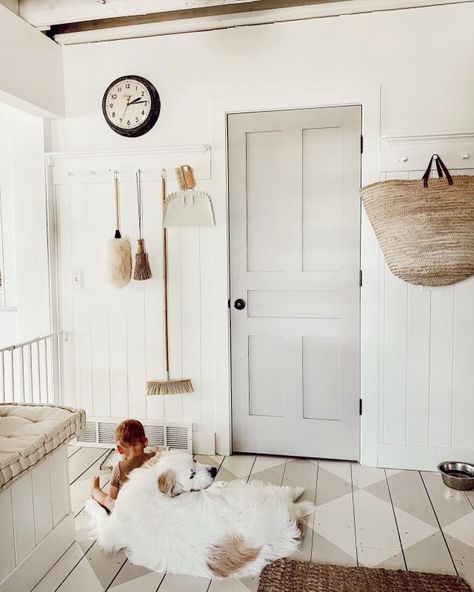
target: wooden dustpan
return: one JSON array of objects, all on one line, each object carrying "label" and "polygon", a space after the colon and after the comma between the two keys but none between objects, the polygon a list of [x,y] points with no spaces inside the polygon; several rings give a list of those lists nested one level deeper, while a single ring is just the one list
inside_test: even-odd
[{"label": "wooden dustpan", "polygon": [[195,181],[192,169],[189,165],[184,165],[176,169],[176,173],[181,190],[167,195],[163,227],[184,226],[214,226],[215,222],[211,199],[206,192],[194,190],[195,185]]}]

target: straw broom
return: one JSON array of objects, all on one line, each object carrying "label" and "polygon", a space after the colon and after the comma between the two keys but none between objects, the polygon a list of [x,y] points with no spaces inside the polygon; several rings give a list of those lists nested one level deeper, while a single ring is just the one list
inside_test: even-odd
[{"label": "straw broom", "polygon": [[[168,276],[167,229],[163,227],[163,285],[164,315],[164,348],[165,376],[163,380],[159,381],[147,381],[147,395],[169,395],[187,393],[193,392],[193,387],[190,379],[170,379],[169,360],[168,301]],[[163,169],[162,174],[162,199],[163,217],[166,204],[166,185],[165,172]]]},{"label": "straw broom", "polygon": [[147,254],[144,247],[144,240],[142,234],[143,219],[141,185],[141,171],[137,169],[136,174],[137,202],[139,233],[137,248],[137,252],[135,256],[135,265],[133,278],[138,281],[150,279],[152,276]]}]

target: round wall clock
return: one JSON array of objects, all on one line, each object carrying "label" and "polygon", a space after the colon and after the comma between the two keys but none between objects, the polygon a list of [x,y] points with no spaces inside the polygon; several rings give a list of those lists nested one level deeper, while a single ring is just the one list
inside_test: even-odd
[{"label": "round wall clock", "polygon": [[144,78],[136,75],[127,75],[114,80],[108,87],[104,94],[102,102],[102,110],[106,121],[113,131],[121,135],[129,137],[138,137],[149,131],[155,124],[159,117],[161,105],[159,94],[153,84]]}]

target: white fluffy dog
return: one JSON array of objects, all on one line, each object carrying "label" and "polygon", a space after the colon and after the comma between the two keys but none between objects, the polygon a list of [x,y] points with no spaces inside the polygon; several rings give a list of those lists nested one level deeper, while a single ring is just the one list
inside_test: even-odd
[{"label": "white fluffy dog", "polygon": [[86,507],[91,517],[95,534],[101,547],[109,551],[124,549],[131,562],[153,570],[211,578],[256,576],[269,562],[292,555],[299,545],[303,519],[314,511],[314,505],[309,502],[294,503],[302,493],[304,488],[278,487],[257,482],[233,481],[223,487],[215,485],[209,489],[216,475],[216,469],[196,462],[185,452],[171,451],[160,455],[145,466],[134,470],[118,496],[114,510],[110,515],[94,500],[89,500]]}]

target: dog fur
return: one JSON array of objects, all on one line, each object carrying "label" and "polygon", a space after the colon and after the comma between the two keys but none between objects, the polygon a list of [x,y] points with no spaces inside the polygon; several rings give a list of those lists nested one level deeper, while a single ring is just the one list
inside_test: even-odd
[{"label": "dog fur", "polygon": [[133,471],[128,482],[122,487],[113,512],[109,515],[95,500],[89,500],[86,507],[91,517],[94,532],[101,547],[109,551],[124,549],[130,561],[156,571],[210,578],[239,578],[256,576],[271,561],[292,555],[301,540],[301,523],[315,510],[311,502],[296,502],[303,492],[303,488],[279,487],[254,481],[248,484],[242,481],[232,481],[222,486],[212,485],[217,471],[213,468],[196,462],[186,452],[172,451],[161,454],[157,460]]}]

